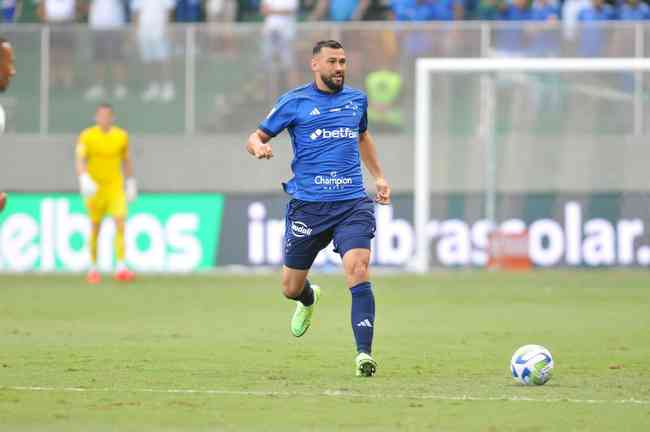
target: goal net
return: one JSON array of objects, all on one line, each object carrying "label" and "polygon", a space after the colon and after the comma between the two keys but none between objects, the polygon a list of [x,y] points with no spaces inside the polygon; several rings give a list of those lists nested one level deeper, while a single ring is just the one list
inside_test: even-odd
[{"label": "goal net", "polygon": [[[521,244],[527,245],[527,259],[535,266],[650,266],[650,203],[647,198],[650,187],[650,159],[648,81],[650,59],[620,58],[548,58],[544,59],[516,58],[439,59],[422,58],[417,60],[415,88],[414,213],[416,248],[413,267],[416,272],[427,272],[433,265],[484,267],[495,260],[489,251],[510,249],[501,247],[510,236],[518,240],[514,247],[521,257]],[[497,242],[498,247],[489,244],[490,239]]]}]

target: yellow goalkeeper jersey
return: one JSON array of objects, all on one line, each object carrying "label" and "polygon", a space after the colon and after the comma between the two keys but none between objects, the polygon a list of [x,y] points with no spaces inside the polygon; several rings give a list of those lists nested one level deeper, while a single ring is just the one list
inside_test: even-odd
[{"label": "yellow goalkeeper jersey", "polygon": [[92,178],[101,187],[123,187],[122,163],[128,154],[128,133],[124,130],[118,127],[114,126],[107,132],[102,131],[99,126],[95,126],[86,129],[80,134],[76,149],[77,156],[86,159],[88,173]]}]

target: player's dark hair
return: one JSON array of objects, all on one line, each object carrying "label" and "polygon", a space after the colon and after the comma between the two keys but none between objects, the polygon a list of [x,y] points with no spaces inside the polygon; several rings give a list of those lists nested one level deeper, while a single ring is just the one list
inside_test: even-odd
[{"label": "player's dark hair", "polygon": [[343,47],[341,43],[335,40],[322,40],[317,42],[314,46],[312,51],[314,56],[320,53],[323,48],[339,49],[343,49]]},{"label": "player's dark hair", "polygon": [[112,111],[114,111],[113,106],[109,103],[105,102],[101,102],[97,107],[97,110],[101,109],[99,108],[104,108],[108,109]]}]

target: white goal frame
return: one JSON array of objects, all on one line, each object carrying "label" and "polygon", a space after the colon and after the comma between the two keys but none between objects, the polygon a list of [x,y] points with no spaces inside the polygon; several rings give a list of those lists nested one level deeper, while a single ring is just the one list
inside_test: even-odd
[{"label": "white goal frame", "polygon": [[[426,228],[430,212],[430,151],[431,129],[429,124],[431,117],[431,93],[433,73],[466,72],[606,72],[626,71],[636,72],[637,89],[641,87],[641,72],[650,70],[650,59],[638,58],[456,58],[445,59],[435,58],[420,58],[416,61],[415,94],[414,194],[415,253],[413,267],[414,272],[423,273],[429,271],[431,243]],[[492,122],[494,102],[494,93],[490,79],[481,80],[481,119],[479,127],[481,138],[486,146],[486,218],[493,220],[496,191],[495,178],[495,154]],[[634,98],[634,110],[635,132],[639,133],[643,113],[642,108],[643,104],[641,92],[637,91]]]}]

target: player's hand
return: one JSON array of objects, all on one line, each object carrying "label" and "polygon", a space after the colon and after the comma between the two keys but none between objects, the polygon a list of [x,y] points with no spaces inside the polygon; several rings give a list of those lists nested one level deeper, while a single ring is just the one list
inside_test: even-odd
[{"label": "player's hand", "polygon": [[87,198],[94,195],[97,191],[97,185],[87,172],[85,172],[79,176],[79,182],[80,192],[83,197]]},{"label": "player's hand", "polygon": [[137,188],[137,184],[135,178],[131,177],[130,177],[126,179],[125,186],[125,190],[126,198],[129,203],[133,202],[136,198],[138,193]]},{"label": "player's hand", "polygon": [[0,192],[0,213],[5,208],[7,200],[7,194],[3,192]]},{"label": "player's hand", "polygon": [[390,204],[390,196],[391,192],[390,187],[387,182],[384,178],[377,178],[376,181],[376,196],[375,201],[381,205],[385,205]]},{"label": "player's hand", "polygon": [[258,159],[269,159],[273,157],[273,153],[272,148],[270,144],[260,143],[262,144],[259,144],[253,148],[254,154],[252,155]]}]

